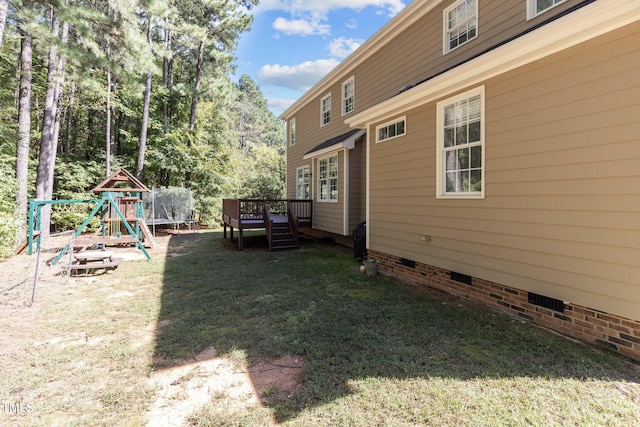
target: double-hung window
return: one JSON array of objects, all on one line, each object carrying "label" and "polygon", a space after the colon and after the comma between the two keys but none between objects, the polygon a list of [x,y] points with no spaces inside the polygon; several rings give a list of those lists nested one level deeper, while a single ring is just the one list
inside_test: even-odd
[{"label": "double-hung window", "polygon": [[527,19],[531,19],[543,13],[561,3],[565,2],[567,0],[527,0]]},{"label": "double-hung window", "polygon": [[478,36],[478,0],[458,0],[444,11],[444,52],[445,54],[453,50]]},{"label": "double-hung window", "polygon": [[355,80],[353,76],[343,83],[342,88],[342,115],[348,114],[354,111],[355,105]]},{"label": "double-hung window", "polygon": [[310,170],[309,166],[305,166],[297,168],[296,179],[296,199],[310,199]]},{"label": "double-hung window", "polygon": [[325,126],[331,122],[331,94],[328,94],[321,99],[321,126]]},{"label": "double-hung window", "polygon": [[294,118],[290,120],[289,127],[289,141],[291,146],[295,145],[296,139],[296,119]]},{"label": "double-hung window", "polygon": [[326,202],[338,200],[338,154],[319,159],[318,164],[318,177],[319,201],[324,201]]},{"label": "double-hung window", "polygon": [[440,102],[437,105],[437,197],[484,197],[484,86],[477,88]]}]

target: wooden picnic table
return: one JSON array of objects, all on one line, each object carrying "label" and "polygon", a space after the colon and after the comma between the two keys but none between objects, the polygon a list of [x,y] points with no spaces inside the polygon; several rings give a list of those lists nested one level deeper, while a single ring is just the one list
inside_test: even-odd
[{"label": "wooden picnic table", "polygon": [[111,270],[116,268],[123,260],[122,258],[113,258],[113,251],[85,251],[74,254],[74,260],[70,267],[71,272],[81,270],[89,270],[102,269]]}]

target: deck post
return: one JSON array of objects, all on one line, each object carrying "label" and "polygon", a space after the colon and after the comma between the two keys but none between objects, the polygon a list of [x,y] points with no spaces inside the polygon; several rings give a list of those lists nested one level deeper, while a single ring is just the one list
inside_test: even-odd
[{"label": "deck post", "polygon": [[242,228],[239,228],[238,233],[239,234],[238,241],[238,250],[242,251],[243,249],[243,232]]}]

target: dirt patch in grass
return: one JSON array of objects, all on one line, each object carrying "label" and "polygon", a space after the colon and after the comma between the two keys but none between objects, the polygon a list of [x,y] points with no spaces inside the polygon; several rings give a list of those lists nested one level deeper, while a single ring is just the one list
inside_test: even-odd
[{"label": "dirt patch in grass", "polygon": [[303,361],[300,357],[286,356],[270,359],[263,359],[247,364],[242,352],[220,357],[215,347],[209,347],[190,360],[180,360],[176,366],[154,372],[150,377],[149,384],[152,389],[156,390],[155,399],[147,413],[148,425],[161,427],[173,425],[179,426],[199,423],[198,418],[225,418],[246,416],[262,405],[268,405],[280,399],[289,398],[301,387]]}]

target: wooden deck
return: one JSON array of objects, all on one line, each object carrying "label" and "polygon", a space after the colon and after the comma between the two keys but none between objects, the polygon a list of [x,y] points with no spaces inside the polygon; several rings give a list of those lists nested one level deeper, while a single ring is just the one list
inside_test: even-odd
[{"label": "wooden deck", "polygon": [[[252,229],[266,229],[268,236],[271,250],[274,250],[272,243],[276,240],[273,235],[274,231],[281,229],[280,225],[288,224],[294,222],[292,232],[297,243],[297,228],[302,227],[312,227],[312,200],[273,200],[251,199],[223,199],[223,215],[224,237],[227,238],[227,227],[230,227],[230,239],[233,240],[234,229],[238,229],[238,249],[243,250],[243,230]],[[265,217],[270,219],[271,224],[265,225]],[[265,216],[265,203],[268,209]]]}]

